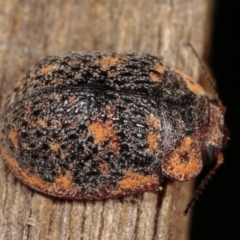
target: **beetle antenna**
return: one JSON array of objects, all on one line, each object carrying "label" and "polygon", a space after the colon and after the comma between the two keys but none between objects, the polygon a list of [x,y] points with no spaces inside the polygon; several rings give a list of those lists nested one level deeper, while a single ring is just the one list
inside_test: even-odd
[{"label": "beetle antenna", "polygon": [[217,160],[214,166],[210,171],[205,177],[200,184],[196,190],[192,198],[186,207],[186,208],[183,213],[184,216],[186,216],[188,212],[193,206],[195,202],[201,194],[203,190],[207,184],[211,179],[213,175],[214,175],[216,171],[223,162],[223,156],[221,152],[220,152],[217,157]]},{"label": "beetle antenna", "polygon": [[216,93],[217,91],[217,90],[215,86],[214,82],[209,73],[209,72],[206,67],[202,60],[199,56],[197,52],[191,43],[190,42],[188,43],[194,54],[198,60],[201,67],[204,72],[205,75],[207,79],[211,85],[211,86]]},{"label": "beetle antenna", "polygon": [[188,44],[191,49],[198,60],[201,67],[206,77],[206,78],[210,84],[211,87],[214,93],[215,99],[216,99],[221,110],[223,114],[224,114],[226,110],[218,96],[216,87],[212,78],[209,73],[209,71],[208,71],[206,66],[202,60],[199,56],[197,52],[193,46],[189,41]]}]

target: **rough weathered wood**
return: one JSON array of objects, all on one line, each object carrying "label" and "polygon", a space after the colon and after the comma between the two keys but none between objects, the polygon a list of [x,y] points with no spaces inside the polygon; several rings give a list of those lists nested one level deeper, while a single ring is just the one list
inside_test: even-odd
[{"label": "rough weathered wood", "polygon": [[[204,56],[209,36],[209,23],[213,1],[205,0],[178,0],[134,0],[130,1],[118,0],[113,1],[101,0],[58,1],[36,0],[0,0],[0,81],[1,99],[30,66],[47,55],[60,54],[72,51],[84,51],[89,50],[131,52],[146,52],[156,55],[161,55],[173,66],[182,69],[197,79],[199,75],[199,63],[185,43],[191,42],[201,56]],[[100,201],[69,201],[58,199],[54,199],[33,191],[16,180],[0,159],[0,239],[85,239],[159,239],[184,240],[188,239],[189,218],[181,215],[191,195],[191,183],[170,182],[161,193],[146,193],[135,196],[129,196],[122,199],[112,199]]]}]

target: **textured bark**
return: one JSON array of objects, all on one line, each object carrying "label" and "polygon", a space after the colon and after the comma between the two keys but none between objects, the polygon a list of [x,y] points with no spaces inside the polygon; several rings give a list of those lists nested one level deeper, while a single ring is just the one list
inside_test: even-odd
[{"label": "textured bark", "polygon": [[[30,66],[47,55],[62,54],[71,51],[85,51],[90,50],[128,52],[145,52],[155,55],[162,55],[169,64],[181,69],[191,75],[196,79],[199,79],[200,64],[187,45],[188,41],[192,43],[201,57],[205,58],[208,51],[209,34],[213,1],[203,0],[134,0],[130,1],[122,0],[109,1],[105,0],[65,0],[61,1],[13,0],[0,0],[0,80],[1,100],[3,100],[8,91]],[[169,182],[161,193],[146,193],[135,196],[129,196],[122,199],[112,199],[100,201],[70,201],[52,198],[33,191],[15,179],[0,158],[0,239],[105,239],[162,239],[188,240],[189,216],[183,217],[182,213],[191,196],[192,183]]]}]

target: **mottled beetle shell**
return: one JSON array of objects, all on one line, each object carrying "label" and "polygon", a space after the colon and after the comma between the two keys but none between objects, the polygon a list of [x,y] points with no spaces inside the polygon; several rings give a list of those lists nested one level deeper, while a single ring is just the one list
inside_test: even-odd
[{"label": "mottled beetle shell", "polygon": [[171,69],[163,63],[161,59],[150,55],[88,52],[86,53],[71,53],[62,57],[48,57],[31,68],[10,96],[3,112],[1,128],[1,154],[4,160],[16,177],[31,187],[47,194],[66,198],[93,199],[105,198],[152,190],[156,191],[161,185],[163,176],[181,181],[189,180],[198,175],[208,158],[215,158],[222,148],[224,123],[222,113],[218,105],[214,101],[210,101],[201,86],[196,83],[188,76],[180,71]]}]

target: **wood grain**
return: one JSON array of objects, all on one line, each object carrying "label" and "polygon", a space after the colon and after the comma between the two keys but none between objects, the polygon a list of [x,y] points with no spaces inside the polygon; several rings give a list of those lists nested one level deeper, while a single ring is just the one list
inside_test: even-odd
[{"label": "wood grain", "polygon": [[[202,58],[206,58],[208,50],[209,36],[213,1],[203,0],[134,0],[130,1],[122,0],[109,1],[105,0],[64,0],[60,1],[34,0],[0,0],[0,78],[1,102],[17,80],[21,78],[26,70],[34,63],[47,55],[61,54],[72,51],[86,51],[90,50],[128,52],[145,52],[155,55],[162,55],[166,61],[173,66],[182,69],[198,80],[200,65],[187,45],[188,41],[192,43]],[[191,195],[192,183],[168,182],[162,192],[156,193],[146,193],[135,196],[129,196],[122,199],[112,199],[100,201],[70,201],[52,198],[33,191],[15,179],[0,158],[0,240],[32,239],[66,239],[71,240],[84,239],[159,239],[184,240],[188,239],[189,217],[183,217],[182,212]]]}]

